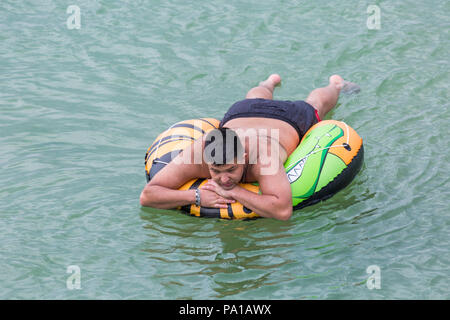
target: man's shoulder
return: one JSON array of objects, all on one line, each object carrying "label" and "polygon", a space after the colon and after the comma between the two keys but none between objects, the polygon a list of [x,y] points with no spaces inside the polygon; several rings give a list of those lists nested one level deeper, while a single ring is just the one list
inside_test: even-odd
[{"label": "man's shoulder", "polygon": [[249,171],[251,172],[251,176],[257,181],[261,180],[261,177],[268,178],[272,175],[276,180],[280,172],[285,173],[283,165],[280,158],[277,156],[268,156],[261,158],[259,155],[256,163],[250,165]]}]

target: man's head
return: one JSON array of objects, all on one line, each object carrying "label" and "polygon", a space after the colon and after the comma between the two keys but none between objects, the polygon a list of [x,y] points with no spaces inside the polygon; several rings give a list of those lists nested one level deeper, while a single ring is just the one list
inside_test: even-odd
[{"label": "man's head", "polygon": [[210,131],[205,138],[204,159],[208,166],[211,178],[223,188],[229,190],[238,184],[242,178],[244,172],[245,162],[245,156],[244,149],[240,140],[235,131],[228,128],[221,128]]}]

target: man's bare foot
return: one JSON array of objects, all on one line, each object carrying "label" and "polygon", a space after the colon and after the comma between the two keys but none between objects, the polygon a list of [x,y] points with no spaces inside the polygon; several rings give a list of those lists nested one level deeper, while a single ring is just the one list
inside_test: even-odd
[{"label": "man's bare foot", "polygon": [[271,91],[273,91],[275,86],[279,85],[281,81],[281,77],[277,74],[273,74],[269,76],[268,79],[259,83],[259,86],[262,86],[267,88]]},{"label": "man's bare foot", "polygon": [[272,74],[264,81],[260,82],[258,86],[251,89],[247,92],[246,99],[269,99],[269,100],[273,99],[273,93],[275,86],[279,85],[281,81],[281,77],[277,74]]},{"label": "man's bare foot", "polygon": [[332,85],[342,93],[347,94],[359,93],[361,89],[360,88],[358,84],[348,81],[344,80],[341,76],[337,75],[332,75],[329,79],[330,85]]}]

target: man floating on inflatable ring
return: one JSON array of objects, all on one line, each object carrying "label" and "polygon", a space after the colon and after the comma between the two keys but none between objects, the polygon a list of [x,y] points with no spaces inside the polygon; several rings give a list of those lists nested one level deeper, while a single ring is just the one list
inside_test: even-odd
[{"label": "man floating on inflatable ring", "polygon": [[[281,81],[281,76],[272,73],[267,79],[248,91],[245,99],[237,102],[231,106],[220,123],[219,128],[209,132],[186,148],[161,170],[144,188],[140,196],[140,202],[142,206],[166,209],[170,209],[192,204],[205,207],[226,208],[229,203],[239,202],[262,217],[288,220],[292,214],[292,197],[291,188],[283,165],[290,154],[295,150],[305,133],[315,124],[323,119],[330,110],[335,107],[341,92],[350,93],[360,92],[359,86],[354,83],[346,81],[339,75],[330,76],[328,86],[313,90],[305,101],[287,101],[273,100],[273,90]],[[178,190],[184,183],[195,178],[204,178],[209,179],[205,185],[195,190]],[[243,182],[258,182],[260,189],[259,195],[239,186]]]}]

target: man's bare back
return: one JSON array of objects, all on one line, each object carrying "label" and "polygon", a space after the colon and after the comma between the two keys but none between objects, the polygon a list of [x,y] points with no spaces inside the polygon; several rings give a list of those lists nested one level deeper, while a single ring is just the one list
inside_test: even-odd
[{"label": "man's bare back", "polygon": [[271,130],[278,130],[278,136],[271,140],[279,139],[281,153],[280,155],[283,163],[285,162],[289,154],[290,154],[295,150],[299,143],[299,138],[296,131],[292,126],[287,123],[283,121],[278,119],[262,118],[237,118],[229,121],[223,126],[233,129],[239,132],[239,129],[244,131],[250,128],[254,129],[260,136],[264,136],[263,130],[267,130],[267,135],[270,137]]}]

